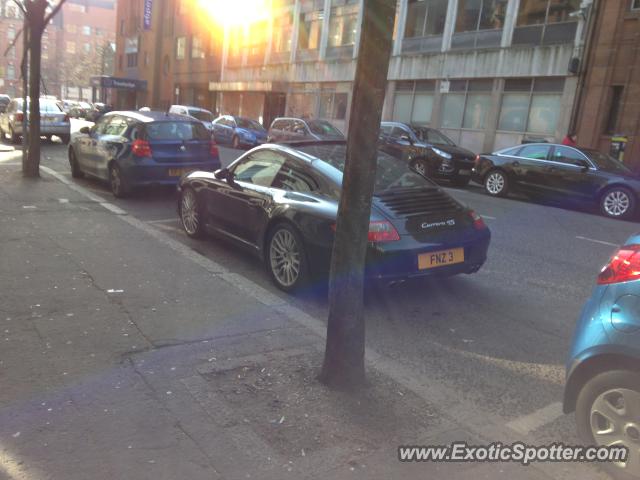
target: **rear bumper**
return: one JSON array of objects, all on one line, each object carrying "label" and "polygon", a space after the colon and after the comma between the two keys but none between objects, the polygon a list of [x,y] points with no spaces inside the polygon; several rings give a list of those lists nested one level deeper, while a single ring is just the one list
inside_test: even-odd
[{"label": "rear bumper", "polygon": [[163,163],[161,164],[150,159],[143,159],[139,160],[131,160],[120,164],[123,175],[131,187],[139,186],[160,185],[177,185],[181,177],[189,172],[197,170],[213,172],[221,167],[220,161],[181,163]]}]

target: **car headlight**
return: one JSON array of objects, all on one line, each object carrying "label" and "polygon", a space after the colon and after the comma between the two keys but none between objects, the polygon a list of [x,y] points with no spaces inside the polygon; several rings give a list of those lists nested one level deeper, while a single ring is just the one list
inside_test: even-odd
[{"label": "car headlight", "polygon": [[431,147],[434,153],[446,159],[451,159],[452,157],[452,155],[435,147]]}]

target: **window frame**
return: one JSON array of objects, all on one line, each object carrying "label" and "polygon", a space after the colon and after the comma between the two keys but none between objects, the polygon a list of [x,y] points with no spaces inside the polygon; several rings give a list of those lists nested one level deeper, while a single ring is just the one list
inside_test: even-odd
[{"label": "window frame", "polygon": [[282,159],[282,163],[279,165],[278,169],[270,180],[267,185],[256,183],[242,179],[234,179],[239,183],[245,185],[250,185],[253,187],[266,188],[270,188],[283,165],[284,165],[288,157],[280,152],[269,149],[262,149],[248,154],[235,164],[229,171],[236,177],[236,172],[238,167],[253,160],[258,157],[267,153]]},{"label": "window frame", "polygon": [[[463,127],[467,111],[468,99],[469,95],[485,94],[491,97],[493,91],[495,87],[494,78],[477,78],[479,79],[461,80],[466,83],[464,90],[454,90],[442,95],[440,106],[440,128],[452,130],[469,131],[482,131],[486,130],[486,127],[481,129]],[[443,115],[442,115],[445,105],[445,98],[450,95],[453,96],[458,95],[464,96],[462,115],[459,126],[444,126],[442,123]],[[489,90],[480,90],[470,89],[471,82],[488,82],[491,81],[491,86]]]},{"label": "window frame", "polygon": [[[176,36],[175,51],[175,60],[185,60],[186,56],[187,42],[187,36]],[[182,48],[180,47],[182,43]]]}]

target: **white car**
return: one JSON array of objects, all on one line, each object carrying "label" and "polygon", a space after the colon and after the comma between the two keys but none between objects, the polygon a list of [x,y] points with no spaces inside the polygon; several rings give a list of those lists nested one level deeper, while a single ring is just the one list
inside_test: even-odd
[{"label": "white car", "polygon": [[[41,98],[39,102],[41,118],[40,119],[40,125],[41,135],[50,138],[56,135],[63,143],[68,144],[70,140],[70,134],[71,128],[69,116],[61,109],[56,100],[53,99]],[[8,135],[12,143],[18,144],[22,135],[23,121],[23,98],[14,98],[9,104],[5,112],[0,117],[0,138],[4,139]]]},{"label": "white car", "polygon": [[213,125],[212,123],[215,118],[212,112],[208,110],[194,106],[172,105],[169,110],[169,113],[190,116],[195,118],[201,122],[211,133],[213,129]]}]

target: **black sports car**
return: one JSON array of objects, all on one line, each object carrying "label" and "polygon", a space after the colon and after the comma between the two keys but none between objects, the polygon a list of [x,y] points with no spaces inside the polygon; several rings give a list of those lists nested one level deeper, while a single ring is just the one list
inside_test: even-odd
[{"label": "black sports car", "polygon": [[585,148],[578,148],[555,144],[540,143],[520,145],[477,157],[472,179],[476,182],[482,184],[489,195],[496,196],[506,196],[510,191],[515,190],[561,200],[574,200],[580,203],[598,204],[603,215],[614,218],[632,218],[637,211],[638,199],[640,199],[640,179],[620,162],[596,150]]},{"label": "black sports car", "polygon": [[[243,155],[228,167],[214,172],[193,172],[182,178],[179,184],[179,215],[185,232],[192,237],[201,237],[206,230],[230,239],[262,258],[275,284],[285,291],[295,290],[316,274],[326,274],[329,266],[347,146],[344,141],[328,142],[304,142],[293,147],[269,144],[257,147]],[[485,262],[491,235],[481,217],[455,200],[433,183],[382,152],[379,156],[369,234],[370,241],[367,262],[367,276],[379,279],[388,279],[437,274],[446,275],[477,272]]]},{"label": "black sports car", "polygon": [[379,149],[407,163],[419,173],[435,180],[440,179],[450,180],[454,186],[466,186],[471,178],[471,173],[476,155],[467,149],[458,146],[444,134],[433,128],[399,122],[382,122],[380,132]]}]

